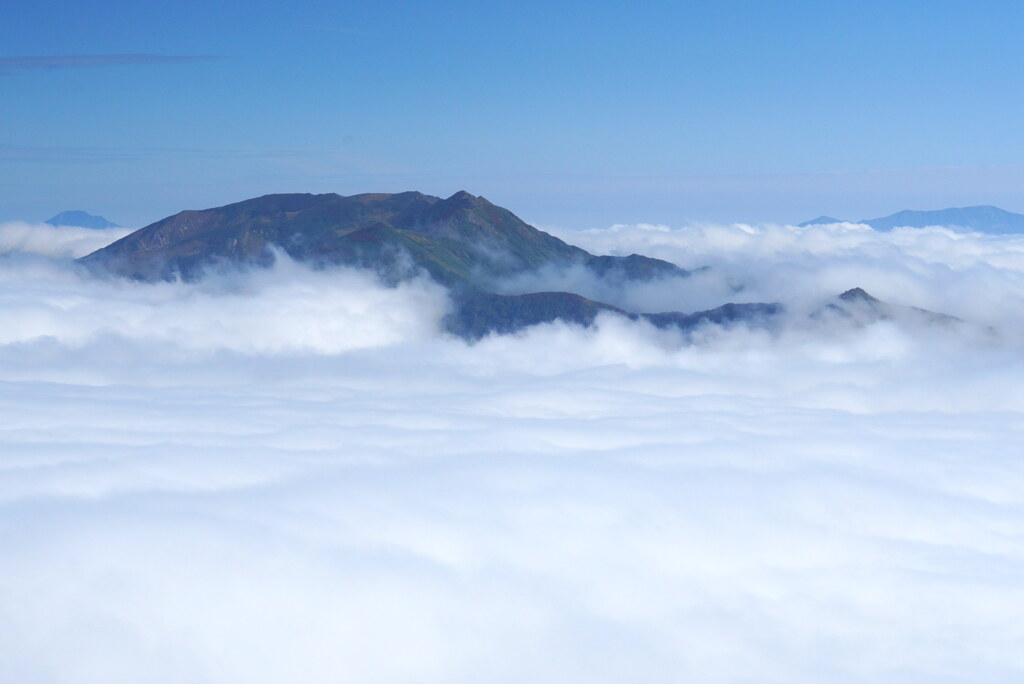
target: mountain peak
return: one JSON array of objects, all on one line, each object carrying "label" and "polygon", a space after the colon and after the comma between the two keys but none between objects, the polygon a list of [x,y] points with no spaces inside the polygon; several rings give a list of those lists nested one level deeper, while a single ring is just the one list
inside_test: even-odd
[{"label": "mountain peak", "polygon": [[876,303],[880,301],[866,292],[865,290],[859,287],[855,287],[844,292],[838,297],[844,301],[862,301],[872,303]]},{"label": "mountain peak", "polygon": [[454,206],[477,207],[485,207],[490,205],[491,203],[481,196],[475,196],[465,190],[461,190],[442,201],[446,204]]},{"label": "mountain peak", "polygon": [[62,211],[44,222],[53,226],[67,226],[80,227],[94,229],[102,229],[120,227],[116,224],[99,215],[93,215],[81,210]]}]

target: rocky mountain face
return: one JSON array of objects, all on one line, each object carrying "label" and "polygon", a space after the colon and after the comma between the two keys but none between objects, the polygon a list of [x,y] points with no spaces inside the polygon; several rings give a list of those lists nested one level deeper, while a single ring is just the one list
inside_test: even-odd
[{"label": "rocky mountain face", "polygon": [[[472,341],[491,333],[511,333],[533,325],[559,320],[587,327],[602,313],[611,313],[688,333],[705,324],[776,327],[786,309],[779,303],[729,303],[709,311],[652,313],[629,311],[570,292],[530,292],[522,294],[498,294],[497,287],[504,279],[545,269],[578,268],[616,283],[688,277],[691,273],[669,262],[640,255],[596,256],[525,223],[508,210],[463,191],[444,199],[416,192],[346,196],[334,194],[291,194],[269,195],[213,209],[180,212],[141,229],[79,260],[90,270],[141,280],[197,279],[217,268],[265,267],[274,263],[274,249],[319,268],[348,264],[375,270],[385,281],[393,283],[424,273],[450,289],[454,307],[443,323],[449,332]],[[852,321],[891,316],[894,309],[866,295],[856,297],[847,292],[829,306]]]}]

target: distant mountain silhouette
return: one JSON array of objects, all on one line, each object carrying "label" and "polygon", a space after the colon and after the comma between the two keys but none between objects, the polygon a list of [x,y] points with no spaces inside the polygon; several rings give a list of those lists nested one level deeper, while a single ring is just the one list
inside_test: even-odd
[{"label": "distant mountain silhouette", "polygon": [[935,225],[967,228],[973,231],[991,234],[1001,234],[1024,233],[1024,215],[1009,212],[993,206],[974,206],[931,211],[901,211],[886,217],[862,221],[877,230],[887,231],[899,226],[922,227]]},{"label": "distant mountain silhouette", "polygon": [[68,226],[81,227],[93,229],[101,229],[121,227],[101,216],[93,215],[81,210],[72,210],[61,212],[44,222],[53,226]]},{"label": "distant mountain silhouette", "polygon": [[445,318],[445,326],[448,331],[468,339],[477,339],[491,333],[511,333],[537,324],[559,320],[584,326],[591,326],[599,314],[606,312],[622,315],[632,320],[644,320],[661,329],[675,329],[689,333],[704,324],[713,324],[727,327],[739,324],[772,327],[786,310],[779,304],[727,304],[710,310],[693,313],[672,312],[651,314],[647,313],[637,314],[572,293],[562,292],[543,292],[515,296],[477,293],[456,297],[456,310]]},{"label": "distant mountain silhouette", "polygon": [[798,227],[806,227],[816,225],[839,223],[843,222],[842,220],[823,215],[815,219],[798,224]]},{"label": "distant mountain silhouette", "polygon": [[[866,224],[879,231],[890,231],[898,227],[908,227],[921,228],[929,226],[943,226],[964,229],[971,231],[989,234],[1009,234],[1024,233],[1024,214],[1017,214],[992,206],[973,206],[968,207],[926,211],[904,210],[885,217],[856,221],[855,223]],[[801,227],[815,225],[842,222],[827,216],[823,216],[800,224]]]}]

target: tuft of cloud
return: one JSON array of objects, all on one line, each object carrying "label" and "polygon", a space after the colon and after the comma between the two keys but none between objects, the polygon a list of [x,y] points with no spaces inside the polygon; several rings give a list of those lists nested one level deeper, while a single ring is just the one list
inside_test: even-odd
[{"label": "tuft of cloud", "polygon": [[0,57],[0,75],[21,71],[112,66],[137,65],[180,64],[222,59],[222,57],[206,55],[166,55],[144,54],[108,54],[102,55],[27,56],[9,57]]}]

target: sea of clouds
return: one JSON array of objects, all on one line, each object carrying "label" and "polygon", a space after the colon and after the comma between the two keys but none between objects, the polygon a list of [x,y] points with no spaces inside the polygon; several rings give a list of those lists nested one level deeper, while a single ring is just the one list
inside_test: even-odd
[{"label": "sea of clouds", "polygon": [[505,286],[573,290],[635,310],[699,310],[731,301],[784,301],[795,312],[811,311],[856,286],[886,301],[957,315],[975,327],[936,329],[880,321],[864,327],[791,324],[778,331],[708,328],[689,338],[608,314],[589,330],[557,323],[470,344],[441,332],[448,295],[425,278],[392,288],[357,270],[313,271],[280,257],[273,269],[215,275],[201,282],[144,284],[89,275],[71,260],[125,234],[22,224],[0,225],[0,682],[36,682],[1018,682],[1024,668],[1024,392],[1024,236],[988,237],[936,228],[877,233],[862,226],[624,226],[560,235],[596,253],[643,253],[704,270],[687,278],[635,285],[599,281],[579,272],[541,273]]}]

